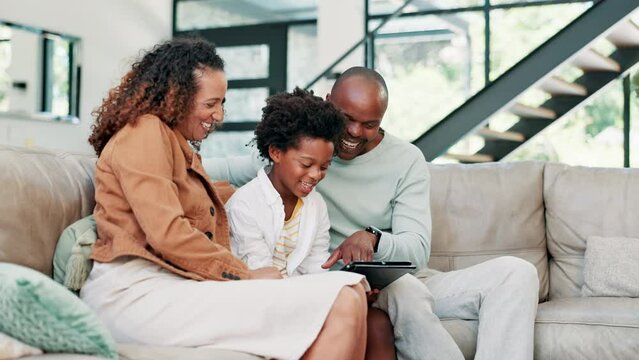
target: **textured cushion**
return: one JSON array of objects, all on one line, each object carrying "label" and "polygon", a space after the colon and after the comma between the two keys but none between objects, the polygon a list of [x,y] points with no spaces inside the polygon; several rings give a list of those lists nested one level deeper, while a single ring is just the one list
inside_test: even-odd
[{"label": "textured cushion", "polygon": [[543,197],[543,162],[524,162],[459,165],[450,164],[442,165],[428,164],[431,176],[432,248],[428,267],[443,271],[449,271],[468,267],[499,256],[512,255],[528,260],[536,266],[540,281],[539,295],[542,300],[548,294],[547,259]]},{"label": "textured cushion", "polygon": [[45,354],[27,357],[20,360],[99,360],[104,358],[95,356],[78,354],[60,353],[45,353]]},{"label": "textured cushion", "polygon": [[547,244],[550,255],[550,299],[582,296],[584,256],[587,238],[591,236],[639,238],[639,222],[636,217],[639,212],[639,169],[620,169],[583,167],[558,164],[547,164],[544,173],[544,200],[546,208],[546,220]]},{"label": "textured cushion", "polygon": [[28,345],[21,342],[5,334],[0,333],[0,360],[14,359],[30,355],[37,355],[42,354],[42,350]]},{"label": "textured cushion", "polygon": [[93,157],[35,149],[27,149],[0,145],[0,185],[0,248],[0,262],[9,262],[28,266],[47,275],[52,275],[52,260],[57,240],[65,227],[92,212],[95,204],[94,197],[93,175],[95,170],[95,158]]},{"label": "textured cushion", "polygon": [[639,297],[639,239],[633,238],[609,238],[593,236],[588,238],[584,266],[584,284],[582,291],[583,296]]},{"label": "textured cushion", "polygon": [[90,354],[95,354],[107,358],[117,358],[115,345],[108,331],[99,321],[86,304],[62,286],[46,276],[32,269],[9,263],[0,263],[0,327],[0,331],[29,345],[42,349],[47,352],[64,352]]},{"label": "textured cushion", "polygon": [[53,261],[53,276],[54,280],[71,290],[78,291],[84,283],[90,272],[93,263],[90,257],[93,245],[97,238],[97,234],[96,223],[92,214],[75,222],[66,228],[61,235],[56,246]]}]

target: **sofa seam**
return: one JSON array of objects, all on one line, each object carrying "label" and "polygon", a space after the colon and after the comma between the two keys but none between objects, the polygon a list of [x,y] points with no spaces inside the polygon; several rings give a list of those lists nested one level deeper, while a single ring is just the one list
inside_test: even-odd
[{"label": "sofa seam", "polygon": [[538,248],[532,248],[514,249],[494,250],[472,251],[446,252],[439,252],[437,251],[431,252],[431,257],[436,256],[467,256],[484,255],[507,254],[511,254],[514,252],[518,253],[522,253],[543,252],[547,254],[546,247],[540,247]]},{"label": "sofa seam", "polygon": [[613,327],[632,328],[639,329],[639,325],[625,324],[599,323],[601,322],[590,322],[568,321],[544,320],[536,320],[534,324],[555,325],[570,325],[593,326],[600,326]]}]

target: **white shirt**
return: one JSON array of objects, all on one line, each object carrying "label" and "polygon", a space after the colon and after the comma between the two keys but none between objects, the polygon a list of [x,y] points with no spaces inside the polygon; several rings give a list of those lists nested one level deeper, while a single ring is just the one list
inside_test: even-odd
[{"label": "white shirt", "polygon": [[[273,257],[276,241],[280,238],[284,224],[285,213],[282,199],[272,184],[266,173],[264,167],[258,171],[257,177],[236,191],[226,204],[226,209],[229,221],[232,252],[246,263],[250,269],[272,266]],[[314,190],[303,199],[304,204],[300,213],[299,235],[296,247],[287,259],[287,272],[289,276],[293,276],[324,271],[321,266],[329,257],[328,247],[330,238],[329,233],[330,225],[326,205],[320,194]]]}]

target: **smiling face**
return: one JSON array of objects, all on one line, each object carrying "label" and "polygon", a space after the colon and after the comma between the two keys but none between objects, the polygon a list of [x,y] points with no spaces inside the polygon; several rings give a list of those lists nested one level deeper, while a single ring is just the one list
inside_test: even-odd
[{"label": "smiling face", "polygon": [[269,155],[273,162],[273,167],[269,175],[269,177],[275,188],[284,200],[304,197],[308,195],[313,189],[325,176],[334,152],[334,146],[332,142],[319,138],[303,137],[297,142],[297,146],[284,150],[279,149],[272,145],[269,146]]},{"label": "smiling face", "polygon": [[372,80],[357,76],[352,76],[342,81],[340,85],[334,88],[326,98],[331,102],[345,115],[347,119],[344,133],[337,146],[337,154],[341,159],[350,160],[371,150],[378,145],[383,137],[380,133],[380,125],[387,106],[387,102],[379,85]]},{"label": "smiling face", "polygon": [[227,89],[227,81],[223,71],[206,67],[201,69],[196,70],[195,73],[198,89],[194,97],[194,101],[192,109],[187,117],[177,125],[178,131],[188,140],[192,140],[199,141],[205,138],[218,127],[223,123],[224,113],[223,105]]}]

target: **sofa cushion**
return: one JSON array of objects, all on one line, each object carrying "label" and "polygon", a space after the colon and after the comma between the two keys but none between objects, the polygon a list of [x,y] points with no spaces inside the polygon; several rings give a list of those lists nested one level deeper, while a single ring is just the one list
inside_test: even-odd
[{"label": "sofa cushion", "polygon": [[581,289],[584,283],[583,278],[584,255],[586,248],[586,239],[591,236],[639,238],[639,222],[636,217],[639,212],[639,169],[622,169],[575,167],[559,164],[547,164],[544,173],[544,200],[546,208],[546,219],[548,250],[550,255],[550,299],[581,296]]},{"label": "sofa cushion", "polygon": [[[230,350],[212,349],[203,347],[197,348],[171,347],[154,346],[123,344],[118,344],[119,360],[179,360],[183,359],[194,360],[261,360],[265,358],[254,355]],[[92,360],[101,358],[84,355],[70,354],[45,354],[38,356],[28,357],[20,360]]]},{"label": "sofa cushion", "polygon": [[531,262],[536,266],[540,280],[540,299],[545,298],[548,292],[548,286],[544,212],[542,188],[544,164],[539,162],[517,162],[515,163],[497,163],[470,165],[440,165],[428,164],[431,175],[432,248],[429,267],[443,271],[449,271],[464,268],[499,256],[510,255],[521,257]]},{"label": "sofa cushion", "polygon": [[460,349],[465,359],[470,360],[475,358],[477,344],[478,322],[477,320],[446,319],[441,319],[442,324],[443,326],[453,338]]},{"label": "sofa cushion", "polygon": [[595,236],[587,238],[587,246],[585,254],[584,277],[584,285],[581,292],[585,296],[608,296],[639,297],[639,239],[633,238],[609,238]]},{"label": "sofa cushion", "polygon": [[539,304],[535,329],[535,359],[590,359],[594,360],[607,359],[633,359],[637,356],[639,333],[639,298],[615,298],[594,297],[590,298],[563,298]]},{"label": "sofa cushion", "polygon": [[64,228],[76,220],[92,212],[94,205],[93,175],[95,167],[95,159],[91,157],[33,149],[25,149],[0,145],[0,185],[0,258],[0,262],[12,262],[33,268],[48,275],[52,274],[52,259],[57,240]]},{"label": "sofa cushion", "polygon": [[178,359],[201,360],[208,360],[212,359],[219,360],[258,360],[264,358],[254,355],[228,350],[212,349],[203,347],[197,348],[167,347],[135,345],[129,345],[122,344],[118,348],[120,360],[167,360]]},{"label": "sofa cushion", "polygon": [[108,331],[100,322],[86,304],[62,286],[43,274],[27,267],[8,263],[0,263],[0,331],[20,341],[48,352],[67,352],[99,355],[106,358],[117,358],[115,345]]}]

